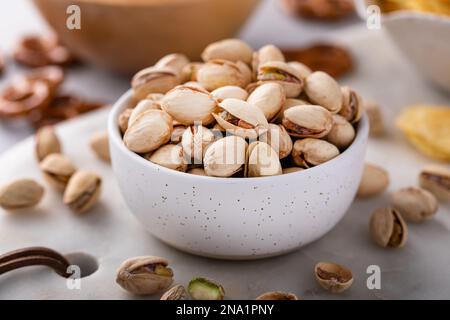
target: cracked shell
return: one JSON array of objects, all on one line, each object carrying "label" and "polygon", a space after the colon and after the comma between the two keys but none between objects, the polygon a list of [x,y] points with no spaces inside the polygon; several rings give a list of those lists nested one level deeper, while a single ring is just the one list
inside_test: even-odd
[{"label": "cracked shell", "polygon": [[271,146],[264,142],[259,141],[255,141],[249,145],[247,150],[245,176],[250,177],[256,177],[273,176],[282,174],[282,169],[279,157],[277,153]]},{"label": "cracked shell", "polygon": [[319,165],[328,161],[338,156],[340,151],[335,146],[328,142],[323,140],[311,138],[307,138],[305,139],[295,141],[292,151],[292,159],[297,166],[305,168],[308,168]]},{"label": "cracked shell", "polygon": [[374,211],[370,219],[370,231],[373,241],[380,246],[383,247],[399,248],[404,246],[407,240],[408,232],[407,226],[399,212],[391,208],[381,208]]},{"label": "cracked shell", "polygon": [[47,156],[40,164],[40,168],[46,181],[51,185],[57,188],[57,189],[64,190],[68,183],[71,177],[76,171],[76,167],[72,163],[69,158],[61,154],[55,153]]},{"label": "cracked shell", "polygon": [[150,155],[145,158],[154,163],[167,168],[178,171],[183,172],[187,171],[187,163],[184,158],[183,149],[180,145],[169,144],[161,147],[154,152]]},{"label": "cracked shell", "polygon": [[225,177],[229,177],[240,171],[245,163],[246,154],[246,150],[248,146],[247,142],[242,138],[238,136],[227,136],[216,141],[209,146],[206,150],[203,163],[205,171],[208,176]]},{"label": "cracked shell", "polygon": [[271,61],[263,64],[259,67],[257,79],[262,82],[276,82],[280,84],[284,87],[287,98],[295,98],[299,96],[302,91],[304,86],[304,82],[301,75],[298,70],[288,65],[287,63],[279,61]]},{"label": "cracked shell", "polygon": [[73,211],[78,213],[82,213],[90,209],[97,201],[101,192],[101,188],[102,180],[96,173],[88,171],[78,170],[71,177],[69,181],[65,190],[63,200],[64,204],[70,207]]},{"label": "cracked shell", "polygon": [[288,133],[292,136],[300,138],[305,138],[309,137],[316,138],[321,138],[326,136],[332,128],[333,124],[333,118],[331,113],[323,107],[314,105],[300,105],[285,110],[282,122]]},{"label": "cracked shell", "polygon": [[355,123],[359,121],[362,115],[363,109],[363,103],[362,99],[358,93],[354,90],[349,87],[342,87],[341,90],[343,99],[342,100],[342,108],[338,113],[351,123]]}]

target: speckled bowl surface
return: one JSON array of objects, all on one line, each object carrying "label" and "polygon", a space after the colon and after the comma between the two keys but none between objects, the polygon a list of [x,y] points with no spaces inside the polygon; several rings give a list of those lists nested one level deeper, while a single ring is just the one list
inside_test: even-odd
[{"label": "speckled bowl surface", "polygon": [[333,228],[342,218],[353,200],[361,178],[368,135],[368,122],[365,115],[360,123],[355,141],[346,151],[336,158],[322,165],[300,172],[272,177],[256,178],[217,178],[192,175],[168,169],[154,164],[127,149],[123,144],[118,128],[117,120],[120,113],[130,104],[131,92],[127,92],[114,106],[109,116],[108,127],[113,170],[116,176],[124,199],[131,211],[149,232],[166,243],[183,251],[204,256],[227,259],[254,259],[278,255],[292,251],[321,237]]}]

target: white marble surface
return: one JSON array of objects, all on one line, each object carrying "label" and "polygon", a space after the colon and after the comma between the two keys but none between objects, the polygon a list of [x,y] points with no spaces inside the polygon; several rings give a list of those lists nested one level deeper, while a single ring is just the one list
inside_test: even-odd
[{"label": "white marble surface", "polygon": [[[388,194],[374,199],[355,201],[342,222],[322,239],[294,253],[277,258],[245,262],[231,262],[206,259],[182,253],[165,245],[148,235],[128,211],[118,193],[118,189],[109,167],[96,160],[86,145],[90,133],[105,126],[106,110],[57,128],[64,143],[64,150],[79,167],[98,170],[106,182],[100,204],[88,215],[76,217],[63,206],[57,193],[49,190],[42,204],[35,210],[26,214],[10,214],[0,211],[0,250],[4,251],[28,245],[46,245],[65,253],[80,251],[91,254],[100,263],[99,271],[81,281],[81,290],[68,290],[65,281],[47,269],[37,268],[16,271],[0,277],[0,298],[61,298],[116,299],[133,298],[114,283],[114,271],[123,260],[136,255],[151,254],[167,257],[175,272],[176,283],[186,284],[193,276],[206,276],[216,279],[224,285],[228,299],[246,298],[251,299],[265,291],[280,290],[290,291],[305,299],[420,299],[450,299],[450,271],[443,266],[450,264],[450,257],[447,253],[450,240],[450,205],[442,206],[435,218],[421,225],[409,224],[409,241],[403,249],[393,250],[379,248],[370,241],[368,230],[369,216],[374,209],[388,204]],[[428,86],[398,53],[382,33],[361,29],[341,33],[340,38],[350,46],[358,62],[357,70],[342,81],[357,87],[366,97],[378,99],[384,105],[389,124],[388,134],[383,138],[370,140],[367,159],[384,166],[390,173],[392,182],[388,191],[414,184],[420,167],[431,160],[416,153],[392,125],[393,118],[405,104],[421,102],[438,103],[449,103],[449,97]],[[351,289],[341,295],[330,295],[317,285],[313,277],[313,266],[320,261],[332,261],[344,264],[354,271],[355,282]],[[42,181],[35,160],[29,156],[33,146],[30,139],[0,157],[0,182],[19,176],[33,177]],[[381,290],[369,290],[366,286],[368,265],[378,265],[381,269]]]}]

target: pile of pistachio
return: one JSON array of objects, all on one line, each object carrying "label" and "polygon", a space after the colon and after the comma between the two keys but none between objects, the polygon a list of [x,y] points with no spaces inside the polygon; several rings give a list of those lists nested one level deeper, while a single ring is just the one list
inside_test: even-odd
[{"label": "pile of pistachio", "polygon": [[[408,227],[406,221],[414,223],[422,223],[434,217],[438,210],[439,206],[439,201],[444,202],[450,201],[450,170],[442,166],[433,164],[423,167],[418,176],[418,182],[419,186],[411,186],[403,188],[392,193],[390,199],[388,206],[377,208],[372,214],[369,225],[371,237],[375,243],[382,247],[398,248],[402,247],[406,244],[408,236]],[[379,166],[371,163],[366,163],[360,185],[358,191],[358,197],[364,198],[377,196],[383,194],[388,187],[390,182],[389,174],[386,170]]]},{"label": "pile of pistachio", "polygon": [[132,79],[134,106],[123,111],[119,118],[119,125],[125,146],[153,163],[172,169],[193,174],[220,177],[251,177],[270,176],[302,170],[319,165],[336,157],[351,144],[355,136],[355,128],[363,112],[362,98],[350,87],[342,87],[330,76],[323,72],[313,72],[306,66],[297,62],[286,62],[282,52],[274,45],[267,45],[255,52],[243,41],[236,39],[227,39],[209,45],[202,54],[203,62],[190,62],[184,54],[171,54],[162,58],[153,66],[140,71]]},{"label": "pile of pistachio", "polygon": [[[139,256],[124,261],[118,269],[116,273],[116,282],[124,289],[132,294],[144,296],[147,295],[152,295],[166,291],[161,297],[161,300],[222,300],[225,296],[225,289],[216,281],[202,277],[196,277],[191,280],[186,288],[182,285],[171,286],[173,282],[174,274],[173,270],[168,266],[168,261],[164,258],[153,256]],[[353,282],[353,275],[350,269],[338,264],[326,262],[318,262],[314,269],[315,278],[321,287],[333,293],[340,293],[350,288]],[[265,292],[256,298],[258,300],[298,300],[297,296],[292,293],[279,291]]]},{"label": "pile of pistachio", "polygon": [[[82,213],[88,211],[97,201],[100,195],[102,180],[95,172],[77,169],[70,159],[62,153],[62,145],[53,127],[51,126],[45,126],[38,130],[35,137],[35,149],[36,157],[44,178],[48,184],[57,190],[63,192],[63,202],[73,211],[77,213]],[[27,178],[22,178],[11,181],[0,188],[0,207],[7,210],[29,209],[39,204],[44,196],[45,188],[35,180]],[[109,157],[108,138],[106,132],[97,132],[90,138],[90,147],[101,160],[109,161]]]}]

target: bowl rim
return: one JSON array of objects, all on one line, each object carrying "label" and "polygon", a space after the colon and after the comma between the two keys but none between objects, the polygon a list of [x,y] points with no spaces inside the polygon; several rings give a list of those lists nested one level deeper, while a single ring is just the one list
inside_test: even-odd
[{"label": "bowl rim", "polygon": [[364,111],[358,126],[355,138],[351,145],[343,152],[336,157],[324,163],[305,170],[275,176],[261,177],[250,177],[246,178],[236,177],[230,177],[226,178],[220,177],[205,176],[190,174],[167,168],[153,163],[145,159],[139,155],[126,148],[123,142],[118,125],[118,118],[120,114],[127,106],[132,99],[132,89],[130,89],[120,97],[113,105],[109,113],[108,120],[108,135],[110,140],[110,144],[114,146],[118,151],[122,153],[132,161],[145,165],[164,174],[166,174],[192,180],[206,180],[210,182],[217,182],[222,183],[227,182],[232,184],[249,182],[253,183],[256,181],[277,181],[289,179],[307,172],[312,174],[334,166],[336,162],[341,162],[353,156],[355,149],[360,145],[367,143],[369,130],[369,122],[366,114]]}]

